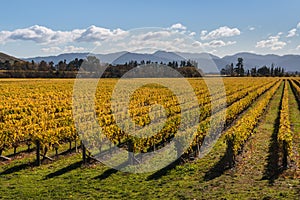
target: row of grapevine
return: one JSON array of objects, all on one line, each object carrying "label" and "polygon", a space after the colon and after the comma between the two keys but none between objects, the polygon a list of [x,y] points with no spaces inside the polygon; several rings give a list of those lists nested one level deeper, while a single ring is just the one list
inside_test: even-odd
[{"label": "row of grapevine", "polygon": [[8,87],[1,87],[1,93],[5,95],[1,97],[0,124],[0,150],[1,152],[9,148],[15,148],[15,153],[18,146],[27,144],[29,149],[34,143],[37,147],[37,159],[39,164],[39,155],[41,155],[45,158],[48,151],[53,148],[57,150],[62,143],[76,141],[78,137],[73,124],[71,102],[69,101],[71,94],[71,84],[64,85],[62,81],[58,81],[54,88],[53,83],[41,81],[44,85],[41,84],[39,80],[35,80],[26,85],[21,82],[21,81],[8,85]]},{"label": "row of grapevine", "polygon": [[296,95],[298,102],[300,99],[300,86],[298,85],[300,85],[299,81],[295,80],[289,80],[290,85],[291,83],[292,89],[294,91],[295,97]]},{"label": "row of grapevine", "polygon": [[[292,90],[295,96],[298,103],[298,108],[300,105],[300,84],[299,79],[290,79],[289,82]],[[298,168],[300,165],[300,160],[296,158],[299,158],[299,149],[298,147],[298,152],[292,151],[294,152],[293,155],[292,160],[295,161],[296,161]],[[299,134],[299,132],[294,132],[293,139],[295,142],[294,146],[292,147],[297,149],[297,145],[296,144],[300,142],[297,142],[299,138],[300,137],[295,134]]]},{"label": "row of grapevine", "polygon": [[[212,117],[216,119],[220,119],[224,113],[225,111],[225,126],[221,127],[217,124],[211,124],[211,117],[208,118],[200,123],[199,126],[195,139],[191,147],[196,151],[196,154],[200,152],[197,152],[197,151],[202,144],[203,141],[205,137],[211,138],[211,141],[215,139],[213,134],[211,135],[208,134],[217,132],[217,129],[221,128],[223,130],[228,126],[245,110],[259,97],[271,88],[272,90],[278,85],[280,81],[277,80],[261,87],[256,90],[249,93],[248,95],[236,102],[231,105],[224,110],[221,110],[213,115]],[[213,123],[218,123],[218,120],[217,120]]]},{"label": "row of grapevine", "polygon": [[[72,114],[72,100],[73,80],[34,80],[28,81],[22,80],[10,81],[1,81],[0,114],[0,153],[7,149],[14,148],[15,150],[22,145],[28,145],[30,148],[34,143],[45,158],[50,149],[57,150],[61,144],[66,143],[76,142],[79,137],[74,125]],[[153,85],[142,87],[142,91],[136,91],[130,100],[129,107],[129,112],[134,122],[134,130],[138,130],[151,122],[148,112],[152,104],[161,104],[167,113],[161,112],[161,109],[155,110],[156,119],[167,117],[166,121],[160,132],[153,136],[147,136],[147,130],[143,132],[146,136],[143,139],[132,137],[135,152],[144,152],[149,151],[164,143],[169,141],[174,137],[176,133],[181,122],[180,114],[181,110],[177,97],[167,88]],[[95,105],[96,113],[99,124],[105,134],[95,137],[93,131],[92,125],[88,126],[84,136],[93,135],[95,140],[95,144],[102,144],[104,140],[111,140],[115,144],[128,148],[126,145],[130,133],[124,132],[116,123],[115,118],[119,113],[122,120],[122,112],[118,113],[112,113],[110,100],[117,79],[107,79],[99,81],[99,87],[96,92],[95,99]],[[241,83],[233,79],[224,79],[227,94],[225,104],[229,106],[226,115],[226,122],[232,121],[260,95],[274,85],[274,79],[262,79],[260,80],[249,78]],[[189,81],[196,93],[201,110],[200,122],[196,136],[191,148],[196,144],[200,144],[210,126],[210,100],[208,90],[203,79],[190,79]],[[184,107],[189,108],[193,114],[195,107],[191,107],[192,103],[187,99],[183,98],[187,95],[185,90],[178,84],[178,89],[180,96],[184,101]],[[82,110],[80,114],[83,122],[91,120],[88,112],[90,109],[84,105],[78,105]],[[222,106],[224,96],[219,96],[220,87],[212,88],[213,94],[217,96],[217,100],[216,104]],[[109,146],[98,146],[104,150],[110,148]],[[149,126],[149,133],[152,128],[156,130],[154,126]],[[196,120],[190,115],[191,120]]]},{"label": "row of grapevine", "polygon": [[281,85],[282,81],[280,81],[268,91],[266,93],[263,98],[262,98],[256,103],[255,107],[253,107],[244,115],[236,122],[236,124],[229,128],[225,135],[227,146],[227,155],[229,156],[228,160],[231,161],[230,164],[231,166],[234,165],[235,158],[242,149],[244,144],[253,133],[253,131],[257,124],[266,107],[268,106],[269,102],[279,87]]},{"label": "row of grapevine", "polygon": [[278,132],[277,139],[279,146],[279,151],[281,155],[282,163],[283,167],[287,167],[288,163],[288,158],[292,158],[292,147],[293,137],[290,125],[289,112],[289,91],[288,93],[289,84],[287,80],[285,82],[282,98],[280,114],[280,123]]},{"label": "row of grapevine", "polygon": [[[168,120],[162,130],[151,137],[135,138],[130,139],[134,146],[134,152],[145,152],[153,149],[157,146],[171,140],[177,132],[177,128],[180,121],[180,114],[177,112],[173,112],[168,116]],[[234,103],[232,102],[230,106],[227,108],[226,119],[227,124],[231,123],[241,112],[251,105],[251,103],[257,99],[261,95],[276,83],[273,78],[272,81],[262,85],[251,87],[245,91],[241,91],[232,95],[241,100]],[[119,145],[126,142],[128,140],[128,136],[126,132],[124,132],[115,124],[114,117],[109,115],[110,111],[102,112],[99,111],[99,113],[106,113],[106,115],[102,115],[99,120],[102,125],[104,132],[105,136],[109,138],[114,141],[114,143]],[[200,122],[197,133],[195,134],[196,138],[193,142],[189,150],[190,152],[194,146],[200,146],[203,139],[207,134],[210,127],[210,118],[204,117],[202,118],[206,120]],[[137,106],[131,108],[131,113],[138,113],[139,114],[133,115],[142,118],[146,118],[147,114],[143,114],[137,112],[141,108]],[[106,140],[101,144],[102,140],[100,136],[95,142],[103,151],[105,144]],[[201,110],[201,115],[205,114],[210,113],[210,106],[206,106],[206,110]],[[155,93],[161,97],[161,92],[155,90]],[[93,133],[93,130],[86,130],[85,133],[89,132]],[[136,99],[147,99],[140,96]],[[167,102],[171,105],[176,105],[176,103]],[[132,105],[144,105],[143,103],[141,104],[136,103]],[[219,115],[223,112],[219,111],[216,115]],[[134,130],[139,130],[135,127],[133,127]],[[91,135],[87,138],[91,138],[94,136]],[[85,127],[91,127],[90,125]],[[240,95],[242,97],[237,97]],[[106,107],[109,109],[109,106]]]}]

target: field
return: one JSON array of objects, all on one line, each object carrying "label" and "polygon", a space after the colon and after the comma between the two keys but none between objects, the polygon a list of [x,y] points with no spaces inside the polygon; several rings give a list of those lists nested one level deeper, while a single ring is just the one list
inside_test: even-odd
[{"label": "field", "polygon": [[[202,79],[187,79],[193,91],[188,90],[178,79],[157,79],[156,83],[152,83],[154,79],[125,79],[120,85],[127,88],[118,90],[117,86],[119,79],[101,79],[97,84],[97,90],[93,93],[85,92],[85,88],[92,88],[95,83],[92,79],[76,83],[74,79],[0,79],[0,186],[0,199],[169,199],[298,199],[300,195],[300,78],[225,78],[211,77]],[[201,147],[216,139],[216,143],[210,151],[202,157]],[[122,171],[111,168],[95,159],[97,156],[114,166],[127,166],[118,168]],[[92,120],[94,116],[102,130],[101,134],[94,126]],[[128,88],[139,88],[128,97]],[[132,153],[115,151],[116,147]],[[152,152],[162,152],[153,156],[148,155]],[[166,146],[171,146],[167,151],[162,151]],[[147,127],[145,132],[142,127]]]}]

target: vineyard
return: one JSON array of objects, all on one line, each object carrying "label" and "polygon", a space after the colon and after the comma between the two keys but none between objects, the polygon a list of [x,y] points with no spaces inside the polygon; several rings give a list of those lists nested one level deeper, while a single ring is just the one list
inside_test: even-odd
[{"label": "vineyard", "polygon": [[[134,87],[146,82],[129,96],[126,89],[118,91],[118,103],[112,103],[114,91],[119,79],[100,79],[92,103],[73,103],[76,98],[87,98],[87,94],[79,93],[83,96],[73,96],[75,79],[0,79],[0,180],[1,184],[0,199],[34,198],[43,199],[53,198],[60,199],[128,198],[132,196],[136,198],[162,198],[189,199],[236,198],[297,199],[300,195],[300,78],[255,78],[245,77],[243,78],[223,78],[224,89],[220,85],[212,86],[216,78],[201,78],[187,79],[196,98],[196,102],[189,98],[191,94],[175,79],[160,79],[161,84],[142,79],[130,80],[123,80],[122,84]],[[174,151],[167,154],[176,161],[157,171],[140,174],[130,174],[111,169],[95,159],[97,157],[105,158],[114,156],[117,152],[116,148],[131,152],[123,155],[118,164],[138,165],[151,159],[148,153],[160,151],[170,144]],[[209,153],[202,157],[201,147],[215,139],[219,139]],[[101,134],[91,121],[94,115],[101,130]],[[163,85],[175,86],[177,95],[169,88]],[[81,89],[90,87],[88,79]]]}]

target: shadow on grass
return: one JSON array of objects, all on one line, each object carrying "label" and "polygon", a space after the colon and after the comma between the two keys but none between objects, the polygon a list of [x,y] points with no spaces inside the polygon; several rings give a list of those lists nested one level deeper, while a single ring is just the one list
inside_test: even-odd
[{"label": "shadow on grass", "polygon": [[101,175],[94,177],[94,179],[98,179],[103,180],[107,178],[113,174],[117,173],[119,171],[113,168],[109,168],[111,169],[108,169],[101,174]]},{"label": "shadow on grass", "polygon": [[[78,153],[76,151],[76,147],[72,147],[74,148],[68,149],[58,154],[58,156],[64,156],[68,155],[72,153]],[[78,145],[77,150],[81,148],[81,146],[79,146]]]},{"label": "shadow on grass", "polygon": [[230,156],[228,148],[224,154],[221,158],[209,171],[205,173],[204,180],[207,181],[212,180],[220,176],[227,170],[234,166],[234,160],[232,156]]},{"label": "shadow on grass", "polygon": [[6,175],[11,174],[17,172],[18,172],[25,169],[35,165],[35,162],[29,162],[31,163],[27,163],[14,166],[5,170],[6,171],[0,172],[0,175]]},{"label": "shadow on grass", "polygon": [[269,184],[273,184],[274,182],[279,176],[283,171],[283,169],[280,169],[279,164],[279,145],[277,140],[278,130],[279,132],[280,118],[280,113],[282,101],[282,96],[281,99],[279,109],[277,115],[277,117],[274,124],[274,130],[272,134],[268,151],[267,164],[265,167],[264,176],[263,174],[262,180],[269,180]]},{"label": "shadow on grass", "polygon": [[119,170],[116,169],[121,169],[126,166],[128,165],[128,161],[127,161],[114,168],[111,168],[106,170],[100,175],[93,178],[94,179],[104,180],[105,179],[114,174],[118,172]]},{"label": "shadow on grass", "polygon": [[81,161],[77,161],[79,162],[76,162],[72,164],[57,171],[49,174],[44,178],[47,179],[48,179],[56,177],[64,174],[68,172],[76,169],[82,166],[83,162]]},{"label": "shadow on grass", "polygon": [[148,176],[146,180],[148,181],[151,180],[156,180],[162,177],[163,176],[167,175],[167,173],[173,169],[175,169],[177,165],[179,165],[181,161],[181,158],[178,159],[165,167],[159,170],[152,174],[153,175]]},{"label": "shadow on grass", "polygon": [[[300,108],[300,96],[296,90],[293,86],[292,84],[292,80],[289,80],[290,86],[294,95],[294,96],[296,99],[298,107],[299,110]],[[300,85],[300,83],[296,81],[295,82],[299,87]]]}]

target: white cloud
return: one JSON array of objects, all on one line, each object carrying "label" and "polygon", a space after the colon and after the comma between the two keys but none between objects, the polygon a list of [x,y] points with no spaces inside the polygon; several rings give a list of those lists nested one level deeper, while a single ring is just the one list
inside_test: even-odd
[{"label": "white cloud", "polygon": [[300,46],[299,44],[296,48],[296,50],[300,50]]},{"label": "white cloud", "polygon": [[226,44],[224,41],[220,40],[214,40],[212,41],[208,43],[207,42],[207,46],[214,48],[219,47],[225,46]]},{"label": "white cloud", "polygon": [[5,43],[5,42],[9,36],[10,32],[9,34],[9,31],[1,31],[0,34],[0,44]]},{"label": "white cloud", "polygon": [[206,30],[202,30],[200,34],[201,36],[202,37],[203,37],[209,32]]},{"label": "white cloud", "polygon": [[300,21],[297,25],[297,28],[300,28]]},{"label": "white cloud", "polygon": [[191,32],[190,31],[189,36],[195,36],[196,34],[196,32]]},{"label": "white cloud", "polygon": [[195,47],[202,47],[203,45],[201,42],[197,41],[196,41],[192,43],[192,46]]},{"label": "white cloud", "polygon": [[50,47],[46,48],[42,48],[41,51],[45,53],[53,53],[60,52],[63,50],[59,47]]},{"label": "white cloud", "polygon": [[259,41],[258,43],[257,41],[256,48],[270,48],[270,49],[275,51],[276,50],[282,49],[287,43],[282,41],[280,41],[280,37],[281,33],[279,33],[275,36],[269,36],[268,39]]},{"label": "white cloud", "polygon": [[177,24],[173,24],[170,28],[171,29],[175,29],[184,30],[188,29],[186,27],[179,23],[175,23]]},{"label": "white cloud", "polygon": [[141,35],[134,35],[133,38],[136,39],[145,41],[148,40],[159,39],[163,39],[163,38],[171,36],[172,33],[169,31],[150,31],[150,32],[139,34]]},{"label": "white cloud", "polygon": [[225,44],[227,45],[225,46],[232,45],[236,44],[236,41],[229,41]]},{"label": "white cloud", "polygon": [[100,45],[101,47],[102,43],[98,41],[97,41],[93,43],[94,45],[99,47]]},{"label": "white cloud", "polygon": [[253,27],[249,27],[250,32],[251,31],[253,31],[257,28]]},{"label": "white cloud", "polygon": [[294,28],[289,31],[287,36],[285,37],[292,37],[296,36],[297,29],[295,28]]},{"label": "white cloud", "polygon": [[9,39],[16,40],[29,40],[34,41],[38,43],[45,43],[50,40],[51,40],[52,36],[56,35],[55,34],[55,32],[48,28],[41,26],[36,25],[28,28],[21,29],[17,29],[11,32],[9,38]]},{"label": "white cloud", "polygon": [[81,52],[87,49],[83,48],[84,47],[77,47],[70,45],[72,46],[66,46],[63,51],[63,52],[67,53],[72,52]]},{"label": "white cloud", "polygon": [[81,37],[76,38],[77,41],[82,42],[92,42],[101,41],[109,39],[116,39],[121,38],[127,35],[127,31],[125,31],[121,29],[117,28],[119,29],[112,30],[100,27],[97,27],[93,25],[89,27],[79,36]]},{"label": "white cloud", "polygon": [[226,46],[232,45],[236,43],[236,41],[231,41],[225,42],[221,40],[213,40],[211,41],[206,43],[202,43],[198,41],[193,42],[192,45],[194,47],[203,47],[214,48],[218,48]]},{"label": "white cloud", "polygon": [[223,26],[208,33],[206,30],[202,31],[201,32],[201,39],[203,40],[220,39],[218,38],[230,37],[242,34],[238,28],[230,28],[226,26]]},{"label": "white cloud", "polygon": [[55,46],[51,47],[46,47],[41,49],[42,52],[47,53],[68,53],[73,52],[71,53],[77,52],[81,52],[87,49],[83,48],[84,47],[76,47],[72,45],[69,46],[65,46],[63,49],[60,47]]},{"label": "white cloud", "polygon": [[[197,33],[189,31],[184,25],[178,23],[171,26],[171,27],[159,29],[142,29],[130,31],[126,31],[118,28],[116,29],[109,29],[95,26],[91,26],[85,29],[75,29],[67,31],[55,30],[43,26],[35,25],[30,27],[8,31],[0,31],[0,44],[3,43],[17,41],[32,41],[42,46],[40,51],[46,53],[78,52],[87,51],[84,47],[78,47],[81,42],[84,42],[84,46],[93,45],[97,47],[100,51],[107,52],[127,50],[133,50],[147,48],[166,50],[187,51],[193,51],[197,52],[202,51],[204,47],[210,50],[217,48],[234,44],[235,42],[213,39],[205,43],[204,42],[194,41],[187,36],[195,36]],[[215,37],[228,37],[237,33],[228,33],[228,27],[222,27],[209,33],[205,30],[201,32],[201,36],[214,38]]]},{"label": "white cloud", "polygon": [[48,44],[53,43],[57,43],[72,42],[75,38],[80,36],[84,30],[76,29],[75,29],[71,31],[55,31],[46,27],[37,25],[36,25],[26,28],[13,30],[6,33],[8,35],[6,39],[9,40],[18,40],[29,41],[33,41],[37,43]]},{"label": "white cloud", "polygon": [[204,43],[204,46],[207,46],[213,48],[217,48],[225,46],[232,45],[236,43],[235,41],[231,41],[225,42],[221,40],[212,40],[214,41],[210,41],[209,43]]},{"label": "white cloud", "polygon": [[119,39],[117,38],[124,37],[128,32],[120,29],[116,29],[112,30],[100,27],[91,26],[86,29],[74,29],[70,31],[56,31],[46,27],[37,25],[35,25],[27,28],[18,29],[11,31],[0,31],[0,43],[4,43],[10,40],[11,41],[21,40],[24,41],[32,41],[41,44],[61,44],[71,42],[93,42],[105,40],[109,39],[114,40]]}]

